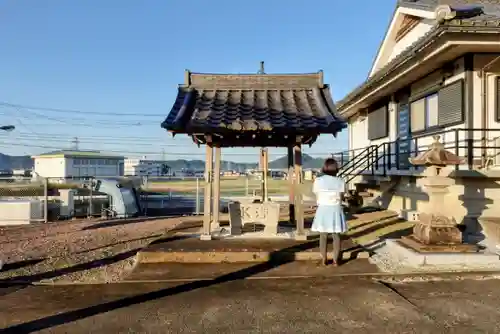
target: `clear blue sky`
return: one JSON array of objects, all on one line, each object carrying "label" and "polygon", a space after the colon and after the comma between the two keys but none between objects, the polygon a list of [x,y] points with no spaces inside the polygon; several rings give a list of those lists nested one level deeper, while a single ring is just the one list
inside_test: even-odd
[{"label": "clear blue sky", "polygon": [[[1,134],[0,152],[17,155],[40,153],[55,148],[70,148],[72,137],[79,136],[79,148],[121,152],[129,156],[146,155],[151,158],[159,158],[163,148],[166,158],[203,158],[203,150],[196,148],[189,138],[181,136],[173,138],[160,128],[160,124],[169,111],[175,98],[177,85],[183,82],[184,69],[200,72],[236,72],[253,73],[259,70],[259,61],[264,60],[267,73],[314,72],[323,68],[326,83],[330,84],[335,100],[341,98],[365,79],[394,9],[395,0],[368,1],[302,0],[264,0],[241,1],[219,0],[84,0],[0,0],[0,40],[1,44],[0,79],[0,101],[20,105],[24,107],[0,105],[0,123],[16,125],[17,129],[9,134]],[[347,134],[343,133],[337,140],[330,136],[323,137],[311,148],[304,151],[318,157],[347,148]],[[257,161],[256,150],[227,149],[223,158],[235,161]],[[280,156],[285,150],[272,150],[272,158]],[[28,109],[24,106],[32,106],[43,109]]]}]

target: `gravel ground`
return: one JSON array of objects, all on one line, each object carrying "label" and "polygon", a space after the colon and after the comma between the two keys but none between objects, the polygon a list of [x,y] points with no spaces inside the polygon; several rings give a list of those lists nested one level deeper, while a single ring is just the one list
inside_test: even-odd
[{"label": "gravel ground", "polygon": [[400,274],[420,272],[424,273],[443,272],[463,272],[475,270],[496,271],[500,270],[500,263],[492,265],[482,264],[476,264],[470,263],[467,265],[438,265],[440,266],[429,265],[418,267],[414,267],[409,264],[407,259],[402,254],[396,254],[388,249],[387,246],[383,246],[376,250],[374,255],[370,257],[369,261],[377,266],[382,272]]},{"label": "gravel ground", "polygon": [[0,282],[6,282],[14,280],[27,280],[33,282],[79,282],[94,283],[111,282],[119,280],[131,270],[135,264],[136,252],[188,218],[175,218],[148,220],[135,219],[131,222],[105,223],[101,221],[90,220],[10,227],[0,227],[0,259],[3,263],[3,267],[0,272]]}]

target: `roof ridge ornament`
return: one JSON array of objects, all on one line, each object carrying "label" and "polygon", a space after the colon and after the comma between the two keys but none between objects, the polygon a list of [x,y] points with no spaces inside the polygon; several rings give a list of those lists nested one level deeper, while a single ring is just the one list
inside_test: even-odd
[{"label": "roof ridge ornament", "polygon": [[258,74],[263,75],[265,74],[264,61],[260,61],[260,68],[258,72]]},{"label": "roof ridge ornament", "polygon": [[442,4],[443,5],[438,5],[435,10],[435,15],[438,22],[438,23],[442,23],[445,21],[451,20],[455,18],[457,13],[455,12],[457,11],[453,11],[450,5]]}]

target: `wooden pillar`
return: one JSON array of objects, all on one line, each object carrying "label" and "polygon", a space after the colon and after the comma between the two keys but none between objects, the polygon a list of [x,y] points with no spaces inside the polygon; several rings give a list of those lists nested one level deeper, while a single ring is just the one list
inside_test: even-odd
[{"label": "wooden pillar", "polygon": [[293,147],[291,146],[289,147],[288,148],[287,154],[288,162],[288,173],[289,195],[289,216],[290,222],[291,224],[295,224],[295,207],[294,203],[295,199],[294,190],[294,176],[293,178],[294,170],[294,164]]},{"label": "wooden pillar", "polygon": [[262,153],[263,173],[263,192],[262,190],[263,198],[263,202],[267,202],[269,197],[268,196],[268,169],[269,163],[268,154],[268,150],[269,149],[266,148],[262,149]]},{"label": "wooden pillar", "polygon": [[207,143],[206,148],[205,176],[204,199],[204,211],[203,228],[203,232],[201,236],[201,240],[211,240],[211,235],[210,231],[211,225],[211,208],[212,188],[213,170],[212,172],[213,162],[213,149],[210,143]]},{"label": "wooden pillar", "polygon": [[301,147],[298,143],[294,148],[294,166],[295,176],[294,183],[295,187],[294,192],[295,197],[294,200],[295,213],[296,227],[296,240],[304,240],[308,238],[305,233],[304,224],[304,209],[302,191],[301,182],[302,184],[302,158]]},{"label": "wooden pillar", "polygon": [[220,185],[221,163],[221,149],[220,145],[216,145],[214,149],[215,151],[214,161],[215,161],[213,176],[213,219],[211,225],[211,231],[219,227],[220,227],[220,223],[219,219],[220,213]]}]

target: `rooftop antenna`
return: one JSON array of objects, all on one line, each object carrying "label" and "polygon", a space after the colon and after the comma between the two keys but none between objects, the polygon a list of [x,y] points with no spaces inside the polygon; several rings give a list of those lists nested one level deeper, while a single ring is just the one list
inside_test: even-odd
[{"label": "rooftop antenna", "polygon": [[258,74],[265,74],[264,65],[264,61],[260,61],[260,68],[258,72]]},{"label": "rooftop antenna", "polygon": [[78,137],[74,137],[72,141],[71,140],[72,146],[72,148],[77,151],[79,150],[79,142],[80,144]]}]

